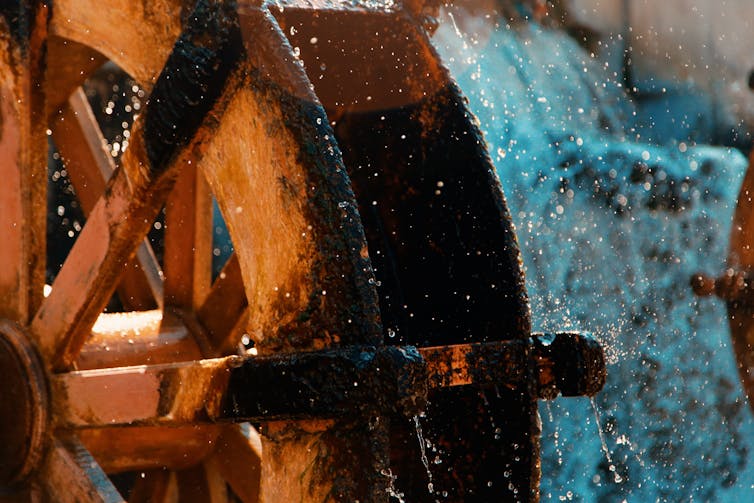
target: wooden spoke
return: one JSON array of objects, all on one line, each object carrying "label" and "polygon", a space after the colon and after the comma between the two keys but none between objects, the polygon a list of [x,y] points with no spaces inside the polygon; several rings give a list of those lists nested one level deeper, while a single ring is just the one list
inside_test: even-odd
[{"label": "wooden spoke", "polygon": [[168,427],[157,427],[153,426],[97,428],[77,430],[77,435],[106,473],[117,473],[125,471],[179,470],[194,466],[212,453],[222,426],[211,424],[200,425],[192,424],[188,426]]},{"label": "wooden spoke", "polygon": [[216,441],[216,450],[208,462],[214,463],[224,479],[228,483],[235,494],[245,503],[256,503],[259,499],[260,481],[262,466],[262,442],[260,436],[254,428],[246,424],[226,427]]},{"label": "wooden spoke", "polygon": [[181,29],[180,23],[182,2],[178,0],[166,0],[158,3],[152,2],[135,4],[129,0],[56,0],[50,23],[50,31],[53,35],[78,42],[93,48],[115,62],[148,89],[151,88],[171,51]]},{"label": "wooden spoke", "polygon": [[238,331],[239,324],[245,329],[245,324],[239,323],[248,313],[248,305],[239,263],[236,255],[234,253],[228,260],[212,287],[204,302],[197,312],[197,320],[206,331],[213,355],[219,355],[228,354],[234,352],[239,342]]},{"label": "wooden spoke", "polygon": [[48,41],[46,60],[51,63],[47,68],[47,77],[45,93],[46,97],[46,116],[52,118],[57,116],[62,109],[66,107],[66,103],[73,92],[95,71],[104,64],[107,60],[104,56],[87,46],[73,41],[51,36]]},{"label": "wooden spoke", "polygon": [[80,371],[54,375],[51,380],[54,416],[61,427],[71,428],[128,425],[184,425],[219,416],[230,369],[237,361],[237,356],[225,358],[159,365],[126,367],[111,369]]},{"label": "wooden spoke", "polygon": [[86,343],[83,347],[76,362],[77,369],[81,370],[186,361],[198,359],[202,356],[199,346],[182,320],[168,311],[156,310],[124,313],[104,313],[99,316]]},{"label": "wooden spoke", "polygon": [[[111,155],[106,152],[104,139],[83,90],[79,88],[70,97],[67,104],[57,116],[52,128],[55,143],[62,157],[84,213],[88,217],[105,189],[107,182],[115,170],[115,164]],[[146,238],[140,245],[134,260],[130,260],[125,264],[118,290],[122,302],[127,309],[136,310],[144,310],[162,306],[163,290],[160,267]]]},{"label": "wooden spoke", "polygon": [[129,503],[177,503],[179,500],[178,487],[175,472],[162,469],[149,471],[138,477],[131,492],[129,499]]},{"label": "wooden spoke", "polygon": [[176,472],[180,502],[195,503],[226,503],[228,499],[227,485],[221,476],[215,463],[206,462],[187,469]]},{"label": "wooden spoke", "polygon": [[[47,32],[45,22],[47,11],[45,7],[31,10],[31,19],[27,19],[28,25],[20,28],[24,33],[1,37],[0,46],[0,178],[3,182],[3,189],[0,195],[0,231],[3,241],[0,251],[0,316],[26,324],[42,300],[45,273],[46,189],[44,181],[46,177],[47,142],[45,134],[44,98],[39,91],[44,79],[40,64],[43,58]],[[0,26],[7,28],[0,17]]]},{"label": "wooden spoke", "polygon": [[54,282],[51,293],[44,301],[32,322],[32,332],[37,339],[38,346],[44,357],[53,363],[54,368],[66,368],[73,362],[96,320],[106,305],[114,290],[123,265],[143,239],[157,214],[170,186],[165,184],[153,188],[153,181],[147,176],[130,180],[125,171],[136,172],[147,158],[143,147],[137,138],[124,155],[123,162],[124,169],[117,169],[105,193],[90,214],[88,220]]},{"label": "wooden spoke", "polygon": [[201,305],[211,285],[212,231],[212,202],[208,185],[194,163],[185,167],[166,203],[164,267],[165,277],[165,301],[167,305],[193,309]]},{"label": "wooden spoke", "polygon": [[59,503],[119,503],[125,501],[87,450],[79,441],[68,437],[63,443],[59,439],[54,442],[48,457],[41,479],[45,487],[49,500]]}]

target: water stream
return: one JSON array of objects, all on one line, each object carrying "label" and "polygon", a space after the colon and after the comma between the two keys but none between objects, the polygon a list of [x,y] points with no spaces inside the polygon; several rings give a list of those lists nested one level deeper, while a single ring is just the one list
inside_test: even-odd
[{"label": "water stream", "polygon": [[421,461],[425,468],[428,479],[427,489],[430,494],[434,494],[433,478],[431,472],[428,458],[426,452],[426,441],[424,437],[419,416],[413,416],[413,420],[415,427],[421,455]]},{"label": "water stream", "polygon": [[[490,17],[469,18],[455,7],[454,19],[446,18],[433,38],[438,49],[466,94],[486,136],[516,224],[526,272],[536,331],[583,330],[595,333],[609,353],[608,383],[592,403],[585,399],[559,399],[547,405],[542,438],[542,501],[564,498],[579,501],[711,501],[750,500],[754,492],[753,420],[739,385],[728,337],[725,308],[720,302],[696,299],[687,285],[689,276],[698,270],[716,273],[724,267],[729,227],[746,160],[738,150],[702,145],[672,129],[658,130],[651,124],[679,125],[678,131],[688,131],[688,122],[704,120],[704,109],[652,108],[625,95],[620,70],[592,57],[565,33],[531,24],[507,24]],[[586,425],[596,419],[598,432]],[[666,103],[674,103],[671,88]]]}]

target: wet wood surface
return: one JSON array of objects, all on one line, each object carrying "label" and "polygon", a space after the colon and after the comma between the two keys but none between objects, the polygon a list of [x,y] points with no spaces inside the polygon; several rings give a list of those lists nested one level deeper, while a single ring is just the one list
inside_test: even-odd
[{"label": "wet wood surface", "polygon": [[212,197],[207,183],[195,162],[181,168],[181,174],[166,202],[164,265],[165,280],[164,285],[166,305],[186,308],[191,310],[198,309],[202,304],[211,286],[212,264]]},{"label": "wet wood surface", "polygon": [[[288,5],[278,16],[310,73],[315,90],[328,113],[356,194],[376,276],[385,344],[410,344],[422,347],[509,339],[528,340],[531,328],[523,275],[510,215],[481,134],[459,89],[444,69],[426,34],[409,15],[385,9],[379,15],[367,16],[330,10],[313,17],[305,6]],[[498,394],[491,389],[457,388],[431,391],[423,431],[427,439],[444,452],[442,469],[430,468],[434,489],[458,500],[483,502],[537,497],[539,475],[538,444],[539,435],[533,365],[524,361],[521,370],[532,385]],[[418,451],[415,424],[394,416],[391,437],[392,472],[397,476],[396,487],[410,501],[433,501],[437,497],[426,489],[430,482]],[[495,435],[496,427],[512,418],[502,434]],[[458,410],[472,411],[459,416]]]},{"label": "wet wood surface", "polygon": [[[734,274],[748,274],[754,269],[754,154],[750,158],[749,166],[741,187],[732,224],[727,265]],[[754,303],[749,299],[732,299],[727,303],[728,315],[734,353],[736,358],[739,375],[749,402],[750,407],[754,408],[754,375],[752,371],[754,367],[754,323],[751,318],[754,313]]]},{"label": "wet wood surface", "polygon": [[96,50],[113,61],[135,78],[147,89],[151,89],[181,31],[182,6],[180,0],[158,0],[142,3],[135,3],[129,0],[56,0],[50,23],[50,33],[58,37],[80,43]]},{"label": "wet wood surface", "polygon": [[[24,2],[0,6],[0,29],[8,35],[0,39],[0,177],[3,181],[3,190],[0,196],[0,232],[3,237],[3,245],[0,249],[0,316],[26,324],[41,303],[45,277],[46,209],[46,170],[47,148],[44,114],[45,98],[36,84],[45,82],[43,64],[48,32],[46,22],[48,11],[43,5],[33,8]],[[17,20],[23,9],[28,9],[23,20]]]},{"label": "wet wood surface", "polygon": [[[115,163],[112,156],[105,150],[105,140],[93,114],[83,90],[78,88],[70,97],[53,122],[52,128],[55,144],[61,155],[77,197],[85,216],[89,215],[94,209],[108,182],[115,170]],[[146,238],[136,252],[135,260],[129,260],[124,265],[118,289],[121,301],[127,310],[145,310],[162,306],[163,288],[160,267]]]},{"label": "wet wood surface", "polygon": [[87,450],[77,440],[67,437],[64,441],[56,440],[47,459],[41,479],[45,487],[45,500],[57,503],[125,503],[125,501]]}]

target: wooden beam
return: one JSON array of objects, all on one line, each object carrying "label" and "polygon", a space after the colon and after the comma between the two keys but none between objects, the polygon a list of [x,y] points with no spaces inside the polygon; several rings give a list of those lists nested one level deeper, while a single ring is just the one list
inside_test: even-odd
[{"label": "wooden beam", "polygon": [[[88,218],[106,187],[108,181],[115,170],[115,163],[111,155],[105,150],[105,141],[83,90],[79,87],[70,97],[52,124],[54,142],[61,155],[84,214]],[[118,292],[124,307],[129,310],[144,310],[162,306],[163,288],[160,267],[146,237],[140,245],[134,260],[129,260],[124,264]]]},{"label": "wooden beam", "polygon": [[59,428],[137,425],[184,425],[219,417],[230,371],[239,361],[238,356],[225,358],[168,364],[82,371],[53,375],[50,380],[53,414]]},{"label": "wooden beam", "polygon": [[212,198],[206,181],[197,168],[196,163],[184,167],[166,203],[164,265],[164,277],[165,301],[167,305],[193,310],[199,308],[211,287],[212,261]]},{"label": "wooden beam", "polygon": [[77,435],[106,473],[118,473],[128,471],[173,470],[181,470],[197,464],[211,454],[215,445],[215,440],[223,428],[219,425],[202,425],[192,424],[183,426],[163,427],[149,426],[131,427],[97,428],[77,430]]},{"label": "wooden beam", "polygon": [[227,481],[234,493],[240,498],[243,503],[255,503],[259,500],[260,482],[262,467],[262,441],[257,431],[248,424],[226,426],[216,441],[216,449],[208,461],[215,464],[223,478]]},{"label": "wooden beam", "polygon": [[56,0],[52,12],[50,30],[53,35],[92,47],[122,68],[147,89],[151,89],[166,61],[181,30],[181,16],[182,2],[178,0],[164,0],[142,3],[129,0]]},{"label": "wooden beam", "polygon": [[200,359],[202,355],[193,335],[179,317],[168,311],[155,310],[123,313],[104,313],[99,316],[76,362],[76,369],[85,370],[101,368],[156,364],[186,361]]},{"label": "wooden beam", "polygon": [[[203,303],[196,313],[198,321],[205,330],[213,355],[217,356],[236,353],[239,342],[239,332],[236,328],[244,317],[248,315],[248,304],[239,263],[235,252],[230,257],[212,286]],[[247,325],[243,324],[241,329],[245,329]]]},{"label": "wooden beam", "polygon": [[45,76],[43,66],[47,35],[47,8],[45,3],[21,1],[0,7],[0,30],[5,34],[0,41],[0,178],[3,182],[3,189],[0,195],[0,234],[4,238],[0,251],[0,317],[17,321],[24,326],[42,302],[46,263],[46,177],[47,153],[46,122],[44,112],[45,98],[42,92]]},{"label": "wooden beam", "polygon": [[54,441],[39,479],[46,489],[47,495],[47,500],[57,503],[126,503],[92,456],[80,442],[73,438],[67,438],[63,441],[59,440]]}]

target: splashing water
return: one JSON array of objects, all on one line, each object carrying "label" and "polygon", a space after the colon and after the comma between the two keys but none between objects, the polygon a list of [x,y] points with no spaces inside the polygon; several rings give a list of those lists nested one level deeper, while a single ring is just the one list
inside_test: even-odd
[{"label": "splashing water", "polygon": [[392,497],[396,499],[398,503],[405,503],[405,496],[402,492],[398,491],[395,486],[395,482],[397,478],[390,469],[386,469],[379,472],[388,479],[388,486],[386,490],[387,494]]},{"label": "splashing water", "polygon": [[424,438],[419,416],[413,416],[413,420],[415,427],[420,448],[421,458],[422,464],[424,465],[428,478],[428,483],[427,487],[429,494],[434,494],[433,478],[430,469],[429,461],[426,452],[426,442]]},{"label": "splashing water", "polygon": [[[563,462],[563,456],[562,452],[560,448],[560,440],[559,438],[560,434],[557,426],[555,426],[553,436],[553,443],[555,451],[557,455],[557,464],[560,466]],[[550,401],[546,401],[544,404],[548,413],[548,417],[550,424],[555,424],[555,422]]]},{"label": "splashing water", "polygon": [[594,397],[590,397],[590,402],[592,407],[601,444],[602,450],[608,463],[608,468],[614,475],[614,481],[619,484],[623,481],[621,476],[616,471],[609,448],[608,447],[606,438],[602,428],[602,424],[600,414]]},{"label": "splashing water", "polygon": [[[623,92],[620,70],[590,56],[564,32],[527,23],[517,25],[492,19],[480,28],[482,21],[465,19],[457,6],[453,18],[442,23],[433,40],[462,89],[485,134],[515,222],[523,256],[535,330],[555,332],[567,326],[595,333],[609,355],[608,382],[591,412],[585,400],[559,399],[551,404],[542,439],[542,500],[571,491],[575,499],[587,501],[750,500],[754,475],[754,449],[747,445],[754,436],[754,423],[742,395],[728,339],[726,313],[722,304],[695,298],[687,286],[690,275],[699,270],[715,273],[723,271],[732,212],[747,160],[738,150],[706,146],[686,138],[673,139],[673,131],[650,130],[636,118],[673,112],[673,107],[648,111]],[[692,121],[705,121],[698,110],[688,110],[674,122],[687,131]],[[598,416],[599,435],[583,425],[591,415]],[[602,449],[608,459],[609,480],[604,479],[604,460],[591,454]],[[646,142],[647,138],[663,138],[663,144]]]}]

